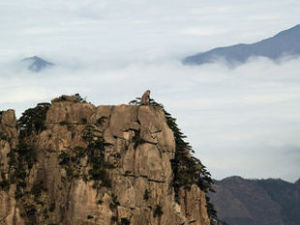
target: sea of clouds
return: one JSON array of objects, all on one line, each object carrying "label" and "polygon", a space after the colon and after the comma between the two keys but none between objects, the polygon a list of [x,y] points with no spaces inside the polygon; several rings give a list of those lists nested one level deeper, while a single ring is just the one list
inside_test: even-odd
[{"label": "sea of clouds", "polygon": [[[215,0],[209,2],[192,0],[185,3],[179,0],[155,1],[136,0],[100,1],[65,1],[55,0],[49,1],[24,0],[11,2],[0,2],[0,27],[1,31],[0,52],[0,110],[15,108],[18,118],[25,109],[63,94],[79,93],[89,101],[96,105],[111,104],[125,104],[136,97],[141,96],[146,89],[150,89],[155,100],[163,104],[168,111],[176,118],[180,127],[195,150],[197,155],[216,179],[232,175],[239,175],[250,178],[280,177],[293,182],[299,177],[300,145],[300,58],[284,58],[276,63],[264,58],[252,58],[245,64],[231,68],[221,61],[200,66],[185,66],[180,62],[185,56],[207,50],[214,47],[242,42],[251,43],[271,36],[298,23],[300,18],[296,9],[300,7],[300,2],[292,0],[282,1],[248,1],[226,0],[221,3]],[[38,55],[57,65],[40,73],[31,73],[19,64],[21,58]]]}]

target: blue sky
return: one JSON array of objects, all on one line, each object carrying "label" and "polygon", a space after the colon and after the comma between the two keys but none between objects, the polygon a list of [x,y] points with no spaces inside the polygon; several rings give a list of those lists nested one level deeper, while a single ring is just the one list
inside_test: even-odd
[{"label": "blue sky", "polygon": [[[152,96],[177,118],[178,123],[196,151],[196,154],[212,173],[213,177],[218,179],[232,175],[239,175],[250,178],[280,177],[293,182],[299,177],[300,166],[300,59],[283,59],[277,64],[263,58],[252,59],[247,63],[234,69],[228,68],[220,62],[199,67],[184,66],[179,62],[183,57],[215,47],[241,43],[252,43],[271,36],[300,23],[300,2],[293,0],[262,0],[242,1],[232,0],[216,1],[190,0],[185,2],[177,0],[120,0],[116,1],[82,0],[48,1],[28,0],[0,1],[0,109],[14,108],[19,116],[25,108],[33,106],[38,102],[47,101],[63,93],[70,94],[78,92],[96,105],[103,104],[120,104],[128,102],[148,89],[152,89]],[[55,68],[39,74],[33,74],[26,71],[17,64],[18,60],[34,55],[38,55],[56,64]]]}]

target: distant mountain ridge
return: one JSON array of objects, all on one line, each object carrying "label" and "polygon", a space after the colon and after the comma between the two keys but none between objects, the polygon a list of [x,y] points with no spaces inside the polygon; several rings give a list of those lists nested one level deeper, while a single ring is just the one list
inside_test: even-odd
[{"label": "distant mountain ridge", "polygon": [[43,59],[37,56],[35,56],[31,57],[25,58],[21,61],[27,63],[28,63],[27,68],[29,70],[32,72],[39,72],[49,67],[54,66],[54,64]]},{"label": "distant mountain ridge", "polygon": [[251,44],[239,44],[226,47],[221,47],[215,48],[206,52],[200,53],[184,58],[183,61],[184,64],[197,65],[214,62],[220,59],[230,64],[240,63],[244,63],[251,57],[266,57],[272,60],[276,60],[283,56],[300,56],[300,24],[299,24],[289,29],[283,31],[270,38]]},{"label": "distant mountain ridge", "polygon": [[296,183],[291,183],[278,179],[254,180],[244,179],[240,177],[230,177],[219,181],[215,181],[215,187],[216,193],[210,195],[212,203],[213,203],[218,213],[219,218],[230,225],[300,225],[300,178]]}]

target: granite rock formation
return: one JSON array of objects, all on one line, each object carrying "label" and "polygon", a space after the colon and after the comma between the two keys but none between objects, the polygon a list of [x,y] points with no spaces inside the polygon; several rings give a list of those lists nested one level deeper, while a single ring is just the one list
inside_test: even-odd
[{"label": "granite rock formation", "polygon": [[31,224],[48,225],[103,225],[183,225],[187,224],[200,225],[210,225],[210,219],[207,212],[205,192],[194,183],[188,188],[179,187],[176,194],[172,184],[174,176],[171,163],[174,158],[176,146],[173,132],[168,125],[163,110],[158,106],[121,105],[117,106],[97,106],[87,103],[77,96],[63,96],[53,100],[51,104],[45,103],[38,104],[36,108],[26,110],[21,118],[17,121],[13,110],[0,112],[0,225],[27,225]]}]

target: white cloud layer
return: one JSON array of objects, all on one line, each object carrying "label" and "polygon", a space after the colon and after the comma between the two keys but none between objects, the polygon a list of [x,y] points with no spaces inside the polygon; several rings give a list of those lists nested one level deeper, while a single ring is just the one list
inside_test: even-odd
[{"label": "white cloud layer", "polygon": [[[292,181],[299,179],[300,163],[300,75],[300,59],[284,59],[278,64],[263,58],[250,59],[247,64],[231,69],[220,63],[204,65],[200,67],[183,66],[178,60],[184,56],[214,47],[242,42],[254,42],[273,35],[282,30],[296,25],[300,20],[299,12],[300,2],[295,0],[276,0],[271,2],[266,0],[243,1],[233,0],[216,1],[193,0],[185,2],[177,0],[152,1],[140,0],[97,1],[93,0],[54,0],[50,1],[26,0],[18,0],[10,2],[0,2],[0,109],[15,108],[19,116],[25,108],[34,106],[38,102],[47,101],[61,94],[72,94],[78,92],[89,101],[98,104],[119,104],[126,103],[147,89],[151,89],[155,99],[160,102],[176,117],[181,128],[187,135],[198,156],[212,173],[214,178],[221,178],[231,175],[240,175],[254,178],[280,177]],[[58,66],[38,74],[27,72],[12,62],[33,55],[40,55]]]}]

